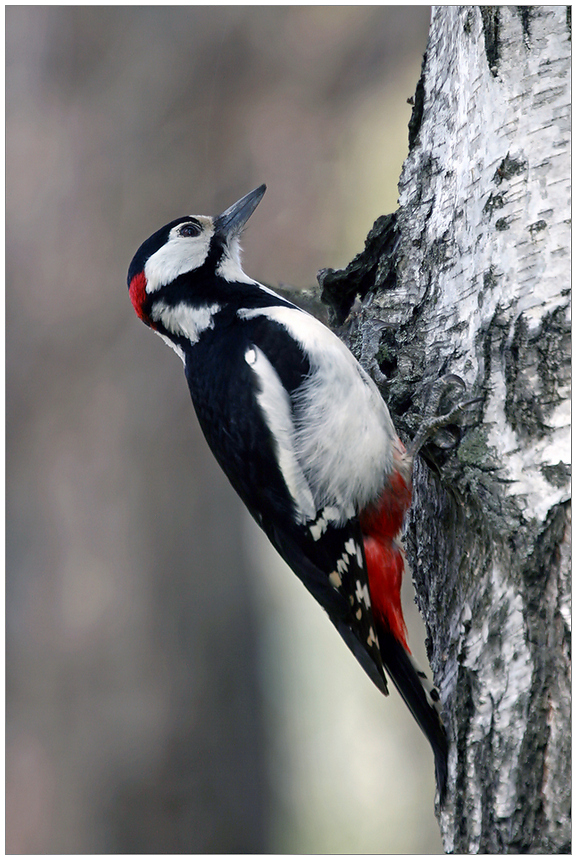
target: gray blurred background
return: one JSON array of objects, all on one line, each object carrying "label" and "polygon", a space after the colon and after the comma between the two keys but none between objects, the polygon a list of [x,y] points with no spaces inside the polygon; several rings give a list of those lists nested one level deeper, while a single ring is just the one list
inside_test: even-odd
[{"label": "gray blurred background", "polygon": [[[433,806],[433,756],[395,692],[387,701],[371,685],[319,608],[263,540],[210,456],[198,429],[179,360],[137,320],[127,296],[126,269],[137,246],[163,223],[183,214],[216,214],[264,180],[269,188],[243,241],[247,272],[268,284],[312,287],[318,268],[343,266],[359,251],[375,218],[396,208],[396,184],[407,148],[407,124],[427,34],[429,7],[10,7],[6,8],[7,206],[7,749],[7,850],[11,853],[440,853]],[[421,654],[422,630],[411,633],[415,653]]]}]

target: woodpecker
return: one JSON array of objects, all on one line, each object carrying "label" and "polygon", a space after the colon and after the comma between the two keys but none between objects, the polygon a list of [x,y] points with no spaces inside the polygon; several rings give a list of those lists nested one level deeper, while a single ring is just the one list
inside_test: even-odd
[{"label": "woodpecker", "polygon": [[411,503],[412,471],[415,445],[407,451],[397,435],[388,409],[376,385],[339,338],[321,322],[242,271],[239,241],[243,228],[267,190],[262,184],[216,217],[186,216],[173,220],[149,237],[136,252],[128,271],[129,295],[137,315],[180,356],[198,420],[211,450],[233,486],[272,544],[322,607],[371,680],[387,695],[387,672],[432,746],[441,801],[445,793],[448,741],[440,716],[439,693],[415,663],[409,650],[400,594],[405,559],[398,541],[405,514]]}]

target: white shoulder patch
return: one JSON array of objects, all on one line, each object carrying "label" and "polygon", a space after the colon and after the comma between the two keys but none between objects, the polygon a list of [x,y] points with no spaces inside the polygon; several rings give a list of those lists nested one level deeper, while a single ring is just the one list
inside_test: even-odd
[{"label": "white shoulder patch", "polygon": [[239,310],[239,317],[247,319],[263,316],[282,325],[296,342],[300,344],[311,364],[311,373],[292,397],[295,432],[295,454],[303,469],[318,509],[327,506],[335,506],[341,510],[361,509],[378,495],[393,467],[393,452],[397,436],[388,409],[375,384],[339,338],[317,319],[297,307],[272,306],[263,308]]},{"label": "white shoulder patch", "polygon": [[197,343],[203,331],[214,327],[214,316],[222,308],[218,303],[197,307],[193,307],[183,302],[173,306],[169,306],[163,301],[158,301],[151,308],[151,318],[162,323],[166,329],[176,335],[184,336],[189,339],[192,344]]},{"label": "white shoulder patch", "polygon": [[257,346],[251,346],[245,353],[245,359],[257,378],[259,390],[256,398],[276,445],[279,466],[287,488],[295,504],[299,517],[299,521],[303,523],[315,517],[316,509],[311,491],[296,455],[294,446],[295,436],[290,399],[276,371],[264,353]]}]

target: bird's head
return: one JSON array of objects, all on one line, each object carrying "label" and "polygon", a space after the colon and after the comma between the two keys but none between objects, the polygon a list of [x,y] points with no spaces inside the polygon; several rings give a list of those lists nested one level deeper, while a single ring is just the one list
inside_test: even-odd
[{"label": "bird's head", "polygon": [[129,267],[128,276],[129,295],[137,315],[152,328],[170,335],[172,327],[166,323],[174,317],[174,309],[185,303],[188,308],[201,308],[214,301],[214,283],[218,280],[254,283],[241,269],[239,238],[246,223],[265,193],[267,187],[263,184],[240,199],[219,216],[186,216],[175,219],[154,233],[140,246]]}]

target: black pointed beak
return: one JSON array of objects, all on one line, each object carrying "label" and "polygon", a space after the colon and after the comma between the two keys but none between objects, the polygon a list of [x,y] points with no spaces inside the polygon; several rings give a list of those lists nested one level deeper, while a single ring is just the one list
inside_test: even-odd
[{"label": "black pointed beak", "polygon": [[266,190],[266,185],[263,184],[247,194],[231,206],[224,212],[215,218],[215,232],[226,240],[228,240],[239,235],[262,198]]}]

